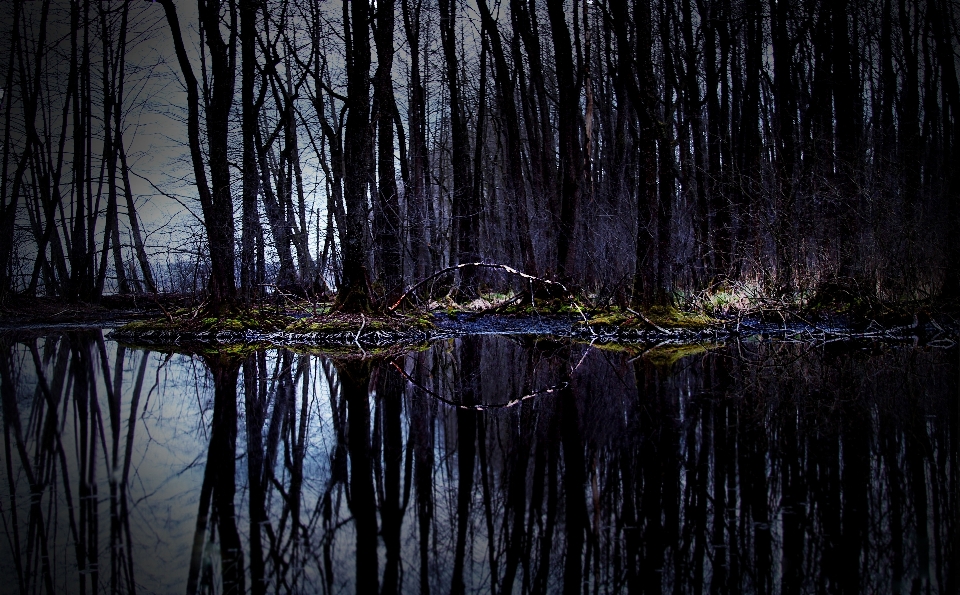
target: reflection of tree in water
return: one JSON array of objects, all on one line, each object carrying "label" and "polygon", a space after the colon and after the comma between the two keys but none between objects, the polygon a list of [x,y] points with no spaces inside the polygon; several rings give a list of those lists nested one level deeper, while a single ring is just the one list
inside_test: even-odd
[{"label": "reflection of tree in water", "polygon": [[[955,352],[891,348],[867,351],[780,343],[744,343],[684,359],[668,369],[627,353],[576,345],[474,337],[443,342],[389,362],[329,359],[282,350],[235,358],[205,357],[214,389],[194,419],[165,420],[197,428],[197,481],[185,488],[191,512],[189,530],[178,529],[194,547],[188,569],[171,581],[187,592],[472,592],[815,592],[955,592],[957,584],[957,373]],[[6,537],[2,567],[27,593],[67,587],[76,592],[151,590],[148,555],[158,540],[139,521],[159,497],[148,481],[149,453],[162,442],[154,410],[170,400],[192,401],[183,384],[161,381],[161,370],[187,366],[188,358],[165,359],[111,345],[96,332],[8,342],[0,359],[6,474],[2,513]]]},{"label": "reflection of tree in water", "polygon": [[3,517],[6,551],[2,558],[6,580],[16,577],[20,592],[55,592],[67,587],[81,593],[109,588],[115,592],[135,590],[136,581],[133,538],[129,521],[130,503],[127,491],[130,481],[132,447],[148,359],[142,357],[134,374],[128,401],[122,404],[120,390],[127,352],[119,346],[110,359],[101,332],[74,332],[40,341],[29,336],[14,344],[12,337],[4,337],[0,359],[0,389],[3,404],[5,479]]}]

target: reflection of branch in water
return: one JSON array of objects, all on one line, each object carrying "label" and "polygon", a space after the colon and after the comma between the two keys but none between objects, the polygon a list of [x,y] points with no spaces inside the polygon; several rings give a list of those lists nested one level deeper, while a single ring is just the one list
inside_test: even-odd
[{"label": "reflection of branch in water", "polygon": [[391,361],[389,365],[414,386],[422,390],[427,394],[440,401],[447,404],[461,409],[482,411],[485,410],[509,408],[514,406],[525,400],[528,400],[541,395],[553,394],[557,394],[569,384],[566,382],[510,400],[504,403],[490,404],[481,404],[467,405],[456,402],[443,396],[419,383],[413,378],[400,366],[395,361]]},{"label": "reflection of branch in water", "polygon": [[[553,385],[545,389],[531,392],[506,402],[490,404],[466,404],[449,399],[443,396],[436,391],[424,386],[406,372],[395,360],[390,360],[391,367],[407,380],[410,384],[422,390],[430,396],[446,404],[466,410],[474,410],[479,411],[511,408],[524,401],[545,395],[556,395],[569,386],[570,381],[564,381]],[[570,377],[584,364],[588,354],[594,349],[592,341],[580,359],[569,371]]]}]

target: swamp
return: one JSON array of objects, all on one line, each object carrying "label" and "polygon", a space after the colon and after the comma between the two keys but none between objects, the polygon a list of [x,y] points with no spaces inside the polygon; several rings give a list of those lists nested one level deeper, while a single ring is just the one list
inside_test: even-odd
[{"label": "swamp", "polygon": [[0,496],[0,593],[399,594],[960,594],[960,0],[9,0],[0,2]]}]

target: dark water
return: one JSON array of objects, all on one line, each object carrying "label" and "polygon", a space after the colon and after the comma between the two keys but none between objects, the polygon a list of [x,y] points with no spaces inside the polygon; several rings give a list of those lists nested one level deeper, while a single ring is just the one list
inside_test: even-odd
[{"label": "dark water", "polygon": [[3,339],[1,365],[4,477],[0,484],[0,593],[109,592],[171,593],[220,592],[387,593],[957,593],[960,586],[960,503],[958,499],[958,348],[757,342],[647,352],[493,335],[450,340],[391,359],[361,362],[276,350],[239,357],[194,357],[126,349],[91,331]]}]

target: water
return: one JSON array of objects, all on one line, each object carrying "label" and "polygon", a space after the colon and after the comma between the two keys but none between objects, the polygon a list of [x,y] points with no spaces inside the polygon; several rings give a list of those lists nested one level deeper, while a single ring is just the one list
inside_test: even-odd
[{"label": "water", "polygon": [[105,339],[100,331],[3,336],[0,364],[4,433],[2,446],[0,592],[96,592],[511,593],[763,592],[778,593],[957,593],[960,562],[958,483],[958,349],[906,345],[757,341],[649,350],[515,336],[486,335],[451,339],[375,362],[273,350],[242,356],[194,356],[134,350]]}]

